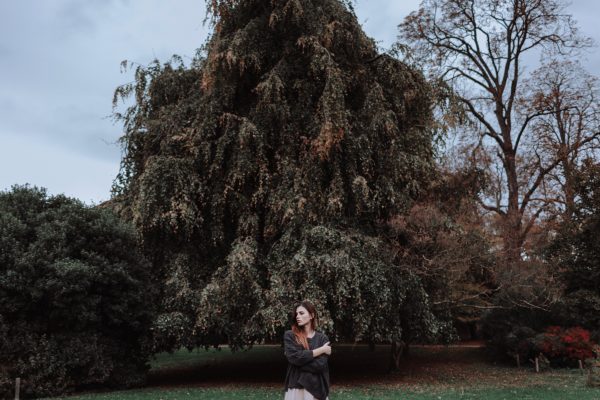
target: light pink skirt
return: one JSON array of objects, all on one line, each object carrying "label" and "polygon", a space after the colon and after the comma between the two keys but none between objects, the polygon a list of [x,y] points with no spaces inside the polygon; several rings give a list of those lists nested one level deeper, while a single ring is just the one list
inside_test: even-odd
[{"label": "light pink skirt", "polygon": [[[285,395],[284,400],[316,400],[314,396],[311,393],[304,389],[294,388],[290,389],[288,389],[285,393]],[[328,396],[327,399],[325,400],[328,400]]]}]

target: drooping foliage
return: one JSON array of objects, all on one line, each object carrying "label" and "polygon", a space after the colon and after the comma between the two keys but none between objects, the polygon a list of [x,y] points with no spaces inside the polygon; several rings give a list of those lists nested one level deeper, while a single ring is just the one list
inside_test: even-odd
[{"label": "drooping foliage", "polygon": [[22,377],[22,395],[29,397],[61,394],[86,385],[108,384],[116,386],[131,386],[144,382],[150,348],[147,334],[153,319],[152,287],[147,265],[136,248],[136,237],[133,229],[108,210],[86,207],[78,201],[61,196],[48,196],[44,190],[25,186],[16,186],[7,192],[0,192],[0,392],[2,399],[14,395],[14,378]]},{"label": "drooping foliage", "polygon": [[[402,268],[387,255],[388,242],[381,236],[381,226],[392,216],[405,212],[432,175],[433,158],[430,89],[420,72],[387,55],[378,53],[374,42],[365,36],[348,5],[338,0],[243,0],[209,2],[214,19],[214,33],[205,50],[188,68],[178,61],[137,68],[135,83],[117,88],[115,100],[135,94],[135,105],[116,117],[124,121],[124,155],[121,171],[115,182],[115,207],[138,227],[162,288],[162,312],[155,322],[156,349],[172,349],[178,346],[214,345],[227,342],[235,348],[278,336],[287,323],[285,315],[293,300],[309,297],[321,307],[329,334],[349,339],[386,340],[400,333],[400,319],[412,312],[420,322],[411,325],[416,337],[435,337],[438,328],[420,281],[406,265]],[[399,316],[401,307],[411,309]]]},{"label": "drooping foliage", "polygon": [[[311,298],[324,312],[322,317],[326,330],[336,333],[334,339],[352,338],[369,342],[387,342],[403,340],[432,340],[439,329],[437,319],[431,312],[426,294],[419,279],[402,265],[395,265],[391,251],[380,238],[369,236],[350,230],[337,229],[323,226],[305,226],[298,231],[290,230],[274,246],[268,260],[275,267],[270,282],[270,301],[276,312],[297,302],[302,298]],[[281,324],[288,322],[282,319]]]}]

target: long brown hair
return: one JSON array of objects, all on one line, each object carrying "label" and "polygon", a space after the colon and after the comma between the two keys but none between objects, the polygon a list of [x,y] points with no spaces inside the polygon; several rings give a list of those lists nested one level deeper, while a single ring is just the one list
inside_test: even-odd
[{"label": "long brown hair", "polygon": [[292,321],[293,321],[291,329],[295,336],[297,343],[301,344],[304,349],[309,349],[306,333],[304,329],[298,326],[296,318],[296,312],[297,308],[301,306],[304,307],[313,318],[310,322],[313,330],[316,330],[318,325],[318,317],[316,309],[314,305],[309,301],[305,300],[295,306],[291,313]]}]

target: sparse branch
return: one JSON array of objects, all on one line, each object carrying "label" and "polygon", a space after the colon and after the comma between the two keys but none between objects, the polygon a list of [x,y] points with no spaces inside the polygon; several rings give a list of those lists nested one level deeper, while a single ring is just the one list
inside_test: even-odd
[{"label": "sparse branch", "polygon": [[496,213],[500,215],[506,215],[505,211],[504,211],[498,206],[494,206],[486,204],[484,201],[478,198],[478,202],[481,206],[483,208],[488,211],[491,211]]},{"label": "sparse branch", "polygon": [[501,137],[498,134],[494,128],[487,120],[482,113],[481,114],[473,104],[472,101],[466,98],[460,97],[460,99],[467,107],[473,116],[486,127],[485,134],[490,137],[494,139],[500,146],[503,146],[503,142]]},{"label": "sparse branch", "polygon": [[521,234],[521,239],[524,240],[527,236],[528,234],[535,224],[537,220],[541,214],[545,209],[544,207],[539,207],[532,216],[530,216]]},{"label": "sparse branch", "polygon": [[540,167],[537,175],[533,183],[529,188],[522,200],[519,212],[520,210],[521,214],[522,214],[528,205],[530,201],[531,196],[535,193],[541,183],[546,176],[546,174],[552,170],[560,163],[560,159],[556,159],[545,167]]},{"label": "sparse branch", "polygon": [[530,124],[535,118],[542,116],[549,115],[553,113],[552,111],[541,111],[528,114],[525,119],[521,125],[519,130],[516,136],[514,147],[515,151],[517,151],[522,139],[522,138]]}]

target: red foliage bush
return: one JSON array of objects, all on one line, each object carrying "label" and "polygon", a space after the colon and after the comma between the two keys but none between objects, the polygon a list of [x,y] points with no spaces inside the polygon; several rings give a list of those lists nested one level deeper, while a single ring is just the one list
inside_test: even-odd
[{"label": "red foliage bush", "polygon": [[565,345],[566,354],[569,359],[583,360],[594,357],[593,344],[590,340],[590,332],[580,327],[574,327],[566,330],[561,338],[562,341]]},{"label": "red foliage bush", "polygon": [[590,339],[590,332],[580,327],[565,328],[557,326],[552,326],[547,328],[545,332],[537,335],[533,340],[533,346],[537,352],[545,355],[552,363],[560,365],[575,365],[577,361],[595,357],[594,348],[594,344]]}]

